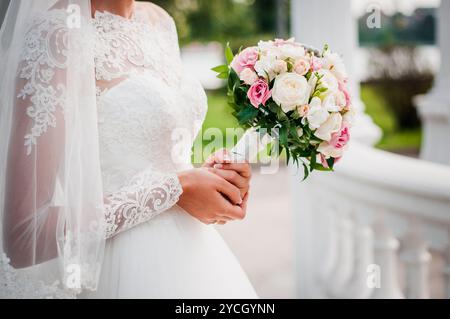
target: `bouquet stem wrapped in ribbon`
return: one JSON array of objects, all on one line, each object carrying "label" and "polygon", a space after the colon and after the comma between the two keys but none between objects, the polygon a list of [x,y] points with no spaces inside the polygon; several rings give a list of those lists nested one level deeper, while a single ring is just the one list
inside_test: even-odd
[{"label": "bouquet stem wrapped in ribbon", "polygon": [[245,48],[235,56],[228,45],[226,49],[227,64],[214,68],[220,78],[227,80],[228,100],[240,125],[248,130],[231,152],[248,161],[252,161],[256,155],[255,150],[260,150],[276,139],[276,154],[286,153],[287,163],[291,161],[298,166],[303,165],[306,179],[313,170],[332,171],[335,164],[343,155],[348,145],[353,114],[350,95],[347,89],[347,74],[343,61],[337,53],[331,52],[327,46],[320,52],[298,43],[294,39],[284,40],[277,39],[273,41],[260,41],[257,46]]}]

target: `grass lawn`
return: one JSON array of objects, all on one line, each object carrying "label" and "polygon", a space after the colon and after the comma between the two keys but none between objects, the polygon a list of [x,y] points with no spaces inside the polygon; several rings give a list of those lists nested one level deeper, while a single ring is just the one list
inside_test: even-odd
[{"label": "grass lawn", "polygon": [[[383,130],[384,136],[377,146],[379,148],[390,151],[403,152],[416,152],[420,149],[421,139],[421,129],[398,131],[394,116],[390,113],[388,105],[384,99],[376,93],[374,89],[364,84],[361,91],[361,97],[365,104],[367,113],[372,116],[373,120]],[[227,104],[226,91],[220,90],[218,91],[212,91],[208,92],[208,112],[203,127],[204,130],[208,128],[219,128],[223,133],[228,128],[233,128],[238,126],[237,122],[231,114],[231,109]],[[201,144],[206,145],[209,141],[203,140]]]},{"label": "grass lawn", "polygon": [[388,103],[369,86],[363,84],[361,91],[361,97],[366,106],[366,112],[372,117],[374,121],[383,131],[383,136],[381,140],[377,145],[378,148],[390,151],[403,152],[403,151],[417,153],[421,146],[422,132],[420,128],[409,130],[398,130],[395,119],[391,112],[390,113]]}]

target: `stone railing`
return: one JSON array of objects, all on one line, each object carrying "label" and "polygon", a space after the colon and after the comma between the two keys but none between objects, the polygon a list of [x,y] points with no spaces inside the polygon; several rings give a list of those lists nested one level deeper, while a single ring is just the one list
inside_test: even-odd
[{"label": "stone railing", "polygon": [[450,167],[396,155],[354,143],[332,174],[316,173],[306,182],[300,184],[298,175],[292,174],[296,225],[297,277],[298,297],[303,298],[407,298],[450,297]]}]

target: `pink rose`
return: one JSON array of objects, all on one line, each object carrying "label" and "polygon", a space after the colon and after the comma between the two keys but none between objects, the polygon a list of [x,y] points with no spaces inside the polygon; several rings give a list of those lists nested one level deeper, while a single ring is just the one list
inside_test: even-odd
[{"label": "pink rose", "polygon": [[258,49],[257,47],[250,47],[245,49],[232,60],[231,66],[236,72],[239,76],[244,69],[249,68],[254,71],[254,67],[259,58],[259,54]]},{"label": "pink rose", "polygon": [[318,58],[314,56],[311,59],[311,67],[312,71],[317,71],[321,69],[322,69],[323,65],[321,60]]},{"label": "pink rose", "polygon": [[264,105],[271,96],[272,93],[266,81],[260,79],[260,80],[256,81],[250,88],[247,94],[248,97],[251,103],[255,108],[259,108],[260,104]]},{"label": "pink rose", "polygon": [[334,133],[329,143],[335,148],[340,149],[346,146],[350,139],[350,134],[348,125],[344,125],[340,132]]},{"label": "pink rose", "polygon": [[351,96],[346,86],[346,83],[342,82],[339,82],[339,90],[343,92],[345,96],[346,102],[345,108],[348,110],[351,105]]},{"label": "pink rose", "polygon": [[320,154],[322,163],[325,167],[326,159],[331,157],[339,160],[342,156],[350,139],[350,131],[348,125],[344,124],[339,132],[333,133],[330,142],[325,141],[320,144],[318,150]]}]

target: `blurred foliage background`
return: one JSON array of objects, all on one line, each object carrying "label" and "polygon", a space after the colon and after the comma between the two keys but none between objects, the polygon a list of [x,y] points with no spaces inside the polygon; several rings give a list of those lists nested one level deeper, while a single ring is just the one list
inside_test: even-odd
[{"label": "blurred foliage background", "polygon": [[[361,16],[358,21],[360,47],[368,56],[368,71],[362,83],[361,95],[369,114],[382,129],[385,136],[376,147],[409,155],[416,156],[420,148],[421,140],[421,124],[413,103],[413,97],[428,91],[432,85],[434,74],[431,66],[424,62],[424,47],[435,45],[435,8],[418,8],[410,15],[399,13],[381,16],[382,29],[368,29],[366,21],[369,14]],[[164,7],[176,20],[181,45],[185,46],[196,42],[202,43],[219,42],[223,44],[230,42],[235,50],[241,46],[255,45],[259,40],[277,37],[289,38],[290,11],[289,0],[156,0],[152,2]],[[209,103],[209,111],[203,128],[216,127],[223,129],[237,125],[228,108],[224,90],[208,91]]]}]

